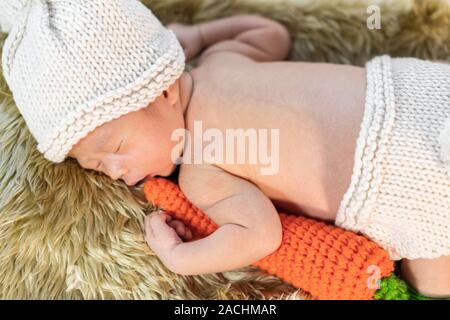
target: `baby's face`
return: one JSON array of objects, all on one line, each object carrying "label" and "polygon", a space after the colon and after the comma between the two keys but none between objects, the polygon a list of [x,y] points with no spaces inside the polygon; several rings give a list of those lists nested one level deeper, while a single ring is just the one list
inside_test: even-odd
[{"label": "baby's face", "polygon": [[168,176],[173,172],[176,166],[171,159],[171,152],[177,142],[171,140],[171,133],[178,128],[184,128],[183,112],[180,106],[178,90],[174,89],[174,85],[167,91],[167,97],[163,94],[146,107],[113,120],[98,127],[81,140],[71,149],[69,156],[76,159],[83,168],[95,170],[103,173],[115,180],[121,179],[131,186],[148,176]]}]

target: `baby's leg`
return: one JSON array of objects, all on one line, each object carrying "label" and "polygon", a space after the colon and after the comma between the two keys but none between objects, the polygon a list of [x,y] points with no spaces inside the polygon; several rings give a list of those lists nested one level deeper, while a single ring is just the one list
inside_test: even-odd
[{"label": "baby's leg", "polygon": [[401,269],[404,279],[414,288],[420,293],[429,297],[450,297],[450,256],[444,256],[434,259],[423,259],[411,260],[403,259],[401,262]]},{"label": "baby's leg", "polygon": [[[431,297],[450,297],[450,256],[444,256],[436,259],[421,259],[413,260],[403,259],[401,262],[402,275],[408,283],[423,295]],[[449,64],[449,61],[434,61],[436,62]]]}]

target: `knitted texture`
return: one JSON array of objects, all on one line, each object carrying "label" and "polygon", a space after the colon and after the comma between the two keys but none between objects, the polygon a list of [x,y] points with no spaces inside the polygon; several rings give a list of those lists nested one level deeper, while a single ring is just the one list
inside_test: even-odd
[{"label": "knitted texture", "polygon": [[37,148],[49,161],[62,162],[74,145],[97,127],[121,116],[147,106],[180,77],[184,70],[185,62],[184,52],[174,33],[163,26],[150,10],[137,0],[68,0],[64,1],[50,0],[0,0],[0,21],[2,29],[9,32],[3,48],[2,61],[4,76],[14,96],[15,101],[30,131],[38,143]]},{"label": "knitted texture", "polygon": [[450,177],[450,116],[446,121],[444,128],[441,133],[439,137],[440,151],[440,157],[441,159],[444,163],[446,167],[447,173]]},{"label": "knitted texture", "polygon": [[440,135],[450,114],[450,65],[430,62],[412,58],[391,58],[387,56],[373,58],[367,65],[367,86],[365,110],[357,143],[353,173],[350,185],[342,200],[337,214],[336,225],[348,230],[362,233],[386,249],[394,260],[405,259],[433,258],[450,254],[450,176],[446,171],[446,166],[440,157]]},{"label": "knitted texture", "polygon": [[[393,273],[394,267],[387,253],[371,241],[360,235],[308,218],[280,213],[283,232],[282,244],[275,252],[258,261],[254,265],[269,273],[277,276],[289,283],[308,292],[313,296],[320,299],[373,299],[381,278]],[[165,210],[176,219],[180,220],[192,229],[194,240],[205,237],[217,229],[217,225],[199,209],[190,203],[175,183],[162,178],[148,178],[144,184],[144,194],[149,202]]]},{"label": "knitted texture", "polygon": [[375,299],[380,300],[417,300],[412,297],[408,287],[406,283],[400,279],[394,274],[389,275],[391,276],[385,278],[381,281],[379,290],[375,294]]},{"label": "knitted texture", "polygon": [[382,279],[380,283],[380,287],[375,294],[375,299],[380,300],[450,300],[450,298],[439,298],[427,297],[419,293],[414,289],[407,285],[407,283],[396,275],[397,274],[393,273],[391,275]]}]

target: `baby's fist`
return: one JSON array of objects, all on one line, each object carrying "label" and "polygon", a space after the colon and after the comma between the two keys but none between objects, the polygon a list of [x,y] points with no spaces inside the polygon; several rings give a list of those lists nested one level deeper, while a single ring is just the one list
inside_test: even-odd
[{"label": "baby's fist", "polygon": [[192,232],[182,221],[173,219],[169,221],[168,224],[170,226],[175,230],[179,237],[180,237],[184,240],[186,240],[188,241],[192,239]]},{"label": "baby's fist", "polygon": [[145,217],[145,239],[150,248],[164,261],[170,260],[172,250],[183,241],[180,237],[186,240],[192,239],[192,233],[181,221],[172,219],[172,217],[162,211],[158,211],[150,214]]}]

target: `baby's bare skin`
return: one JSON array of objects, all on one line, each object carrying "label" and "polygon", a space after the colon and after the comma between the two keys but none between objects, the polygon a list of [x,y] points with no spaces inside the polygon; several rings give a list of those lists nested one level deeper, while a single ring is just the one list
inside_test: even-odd
[{"label": "baby's bare skin", "polygon": [[[84,168],[95,168],[97,163],[101,164],[99,170],[115,179],[120,178],[131,185],[148,175],[168,176],[175,167],[168,156],[176,143],[170,143],[170,132],[178,128],[184,128],[194,135],[194,121],[202,121],[203,131],[213,127],[223,133],[227,129],[279,129],[279,167],[275,175],[262,175],[259,170],[263,165],[226,163],[181,164],[178,184],[189,199],[219,225],[218,230],[202,240],[182,242],[191,238],[190,232],[180,221],[174,221],[165,213],[152,214],[145,219],[147,242],[168,268],[177,273],[187,275],[226,271],[249,265],[276,250],[281,242],[281,226],[277,211],[301,214],[333,223],[341,200],[350,183],[354,160],[354,153],[364,109],[365,87],[365,69],[357,67],[340,65],[283,61],[289,52],[290,40],[286,29],[273,21],[259,17],[245,15],[227,18],[192,27],[179,25],[173,27],[182,44],[186,46],[188,59],[192,58],[204,48],[196,68],[185,74],[167,90],[167,97],[161,96],[148,107],[115,120],[97,129],[75,146],[71,153]],[[444,295],[450,292],[450,275],[446,273],[434,274],[433,270],[448,270],[450,266],[449,256],[431,260],[403,261],[405,276],[417,288],[428,295]],[[110,137],[107,148],[93,153],[93,147],[102,135]],[[125,141],[120,152],[112,150],[120,141]],[[142,135],[150,138],[141,141]]]},{"label": "baby's bare skin", "polygon": [[258,129],[262,128],[279,129],[279,171],[272,175],[261,175],[260,170],[263,164],[218,164],[217,166],[230,173],[246,179],[257,185],[276,205],[281,210],[292,213],[301,213],[330,222],[334,222],[340,201],[349,185],[353,166],[354,150],[363,112],[365,85],[365,69],[356,67],[326,64],[316,64],[297,62],[269,62],[262,64],[235,53],[224,52],[211,55],[203,60],[202,64],[192,72],[196,89],[188,111],[187,129],[193,132],[193,120],[202,119],[204,129],[217,128],[223,132],[229,128]]}]

